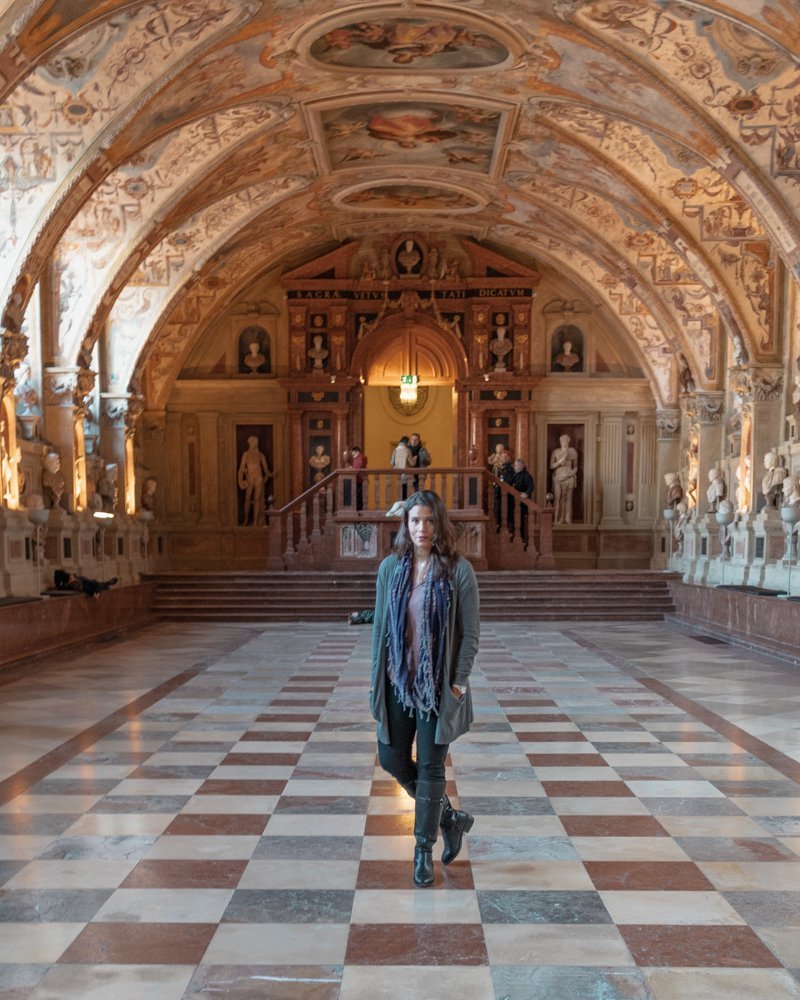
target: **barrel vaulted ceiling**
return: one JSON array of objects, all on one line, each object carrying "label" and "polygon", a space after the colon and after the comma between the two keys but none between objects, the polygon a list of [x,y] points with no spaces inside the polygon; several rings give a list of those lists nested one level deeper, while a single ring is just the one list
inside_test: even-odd
[{"label": "barrel vaulted ceiling", "polygon": [[0,0],[0,291],[5,329],[21,329],[37,286],[51,288],[58,306],[46,359],[53,365],[90,367],[94,342],[107,330],[105,389],[127,393],[146,374],[152,393],[164,393],[203,327],[259,275],[295,265],[348,240],[405,230],[472,238],[502,252],[556,269],[604,309],[622,335],[636,345],[660,405],[676,405],[678,357],[682,354],[699,389],[718,390],[730,363],[776,365],[786,348],[782,304],[800,272],[800,14],[793,0],[477,0],[368,3],[302,0]]}]

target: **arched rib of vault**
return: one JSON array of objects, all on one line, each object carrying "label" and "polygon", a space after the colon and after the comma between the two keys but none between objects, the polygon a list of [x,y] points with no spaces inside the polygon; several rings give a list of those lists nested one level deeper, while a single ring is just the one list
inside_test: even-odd
[{"label": "arched rib of vault", "polygon": [[[133,278],[119,294],[108,311],[107,328],[106,377],[109,387],[121,389],[128,385],[141,350],[162,313],[191,273],[200,269],[220,248],[224,247],[290,194],[304,189],[310,183],[306,177],[282,177],[237,191],[188,219],[180,229],[172,232],[141,261]],[[95,319],[99,327],[101,317]]]},{"label": "arched rib of vault", "polygon": [[[167,17],[170,4],[154,28],[146,14],[115,26],[106,21],[58,51],[66,68],[87,63],[90,72],[63,83],[52,69],[38,65],[6,99],[6,115],[23,124],[7,133],[4,156],[14,164],[14,177],[29,178],[21,192],[12,185],[0,196],[0,302],[8,303],[23,286],[18,277],[25,274],[25,287],[32,288],[40,276],[42,267],[67,221],[72,218],[90,189],[112,168],[104,151],[141,105],[147,94],[158,91],[179,69],[252,12],[252,0],[242,6],[230,3],[221,24],[202,21],[201,13],[195,34],[184,30],[193,22],[190,16]],[[16,300],[7,325],[18,327],[27,303]],[[123,57],[126,49],[141,52],[141,58],[130,66]],[[92,94],[104,94],[96,109],[82,93],[84,88]],[[27,155],[22,145],[35,134],[37,147]],[[42,242],[40,238],[51,220],[57,231]],[[122,93],[120,64],[127,66]],[[109,33],[99,40],[97,34]]]},{"label": "arched rib of vault", "polygon": [[[650,200],[655,219],[654,228],[676,248],[706,286],[719,307],[723,296],[729,313],[736,318],[736,327],[745,333],[749,355],[773,361],[780,351],[777,316],[763,308],[774,298],[776,249],[772,248],[769,236],[754,207],[748,205],[747,220],[752,231],[746,240],[722,232],[717,239],[707,236],[707,223],[715,213],[725,212],[733,203],[746,201],[713,165],[705,164],[703,173],[681,174],[664,155],[649,168],[658,180],[659,200],[650,199],[623,159],[614,156],[605,141],[608,115],[591,112],[595,120],[584,121],[587,110],[561,103],[555,116],[558,124],[554,125],[552,113],[545,120],[547,125],[556,128],[570,148],[583,148],[606,163],[606,176],[613,179],[612,188],[619,185],[619,178],[627,178],[629,189],[639,192],[633,197],[634,206]],[[709,190],[714,192],[712,206],[705,215],[703,198]],[[685,210],[686,201],[692,197],[693,190],[697,196],[691,212]],[[617,126],[640,128],[629,122],[614,122]],[[653,138],[643,129],[639,134],[644,138]],[[695,156],[687,149],[687,157]]]},{"label": "arched rib of vault", "polygon": [[[745,197],[760,200],[763,219],[792,268],[800,259],[797,217],[800,212],[800,193],[794,168],[783,160],[782,150],[792,150],[796,144],[796,116],[791,108],[796,91],[797,53],[800,48],[800,27],[796,7],[786,0],[770,0],[761,4],[761,17],[754,16],[749,0],[742,0],[741,8],[719,4],[685,4],[685,15],[676,4],[665,10],[662,4],[652,3],[633,8],[626,14],[615,16],[616,0],[605,0],[599,3],[575,5],[568,19],[596,36],[600,41],[623,48],[638,61],[652,53],[653,70],[664,75],[657,62],[670,66],[670,82],[665,84],[715,122],[725,138],[710,155],[717,160],[721,170]],[[744,34],[730,35],[727,52],[714,21],[705,23],[687,12],[691,9],[714,11],[774,46],[774,65],[765,67],[765,59],[755,50],[752,58],[730,51],[734,39],[744,47]],[[680,30],[667,30],[672,20]],[[772,32],[763,31],[770,24]]]},{"label": "arched rib of vault", "polygon": [[[739,268],[748,273],[748,256],[729,253],[732,263],[726,269],[723,256],[713,260],[704,247],[684,224],[684,219],[674,214],[674,206],[654,198],[632,173],[627,164],[611,157],[598,143],[591,144],[574,128],[569,134],[548,120],[544,123],[545,130],[553,129],[560,143],[574,155],[560,157],[559,181],[574,175],[574,183],[615,204],[623,223],[625,214],[638,222],[630,227],[631,233],[651,234],[646,238],[651,242],[665,240],[679,257],[709,298],[705,312],[712,327],[714,308],[725,312],[737,340],[745,339],[747,353],[755,357],[768,346],[775,350],[775,316],[763,315],[755,309],[767,300],[774,281],[774,271],[760,270],[759,281],[743,283],[739,276]],[[694,325],[702,307],[696,291],[689,293],[692,302],[689,309],[685,293],[679,288],[667,293],[686,321]],[[516,158],[528,156],[529,177],[532,164],[536,162],[538,174],[542,158],[538,153],[542,140],[531,149],[528,145],[534,140],[528,138],[517,144]],[[706,356],[697,374],[702,380],[721,378],[715,350]],[[638,260],[634,255],[633,265],[641,269],[643,259],[650,259],[655,269],[659,250],[643,246]],[[667,172],[666,166],[662,161],[653,172],[658,177]],[[547,166],[543,172],[546,177],[554,174],[554,166]],[[521,172],[516,170],[509,179],[519,179]],[[753,246],[763,247],[764,241],[753,240]],[[653,279],[657,284],[661,279],[654,273]],[[601,119],[606,122],[610,116],[602,114]]]},{"label": "arched rib of vault", "polygon": [[662,310],[660,315],[652,310],[646,300],[647,290],[636,286],[635,276],[597,258],[576,245],[573,239],[566,245],[563,235],[566,229],[548,231],[546,226],[514,227],[503,225],[493,229],[492,238],[501,244],[515,247],[519,252],[546,262],[555,269],[563,270],[574,284],[583,290],[588,301],[596,302],[598,298],[605,302],[611,315],[615,317],[620,331],[642,360],[642,368],[650,384],[654,398],[660,406],[675,405],[676,383],[673,359],[682,347],[683,340],[674,325],[674,320]]},{"label": "arched rib of vault", "polygon": [[[135,271],[136,262],[144,259],[173,230],[173,219],[189,214],[186,204],[210,183],[218,166],[240,156],[245,159],[255,133],[262,143],[264,128],[285,121],[286,111],[260,102],[194,122],[159,141],[143,166],[140,162],[123,165],[96,187],[58,244],[53,256],[54,271],[60,284],[60,329],[70,335],[61,337],[64,357],[73,359],[79,350],[85,355],[95,338],[89,331],[99,329],[109,304]],[[180,242],[182,235],[177,228],[173,237]],[[196,160],[190,155],[197,149]]]},{"label": "arched rib of vault", "polygon": [[221,252],[202,271],[195,274],[180,288],[154,325],[147,343],[143,344],[131,380],[133,385],[141,385],[151,409],[164,409],[173,385],[192,347],[218,315],[248,286],[298,251],[305,251],[303,255],[332,249],[327,241],[328,233],[326,227],[298,227],[289,238],[275,233],[274,216],[270,216],[251,228],[252,241]]},{"label": "arched rib of vault", "polygon": [[[659,315],[659,323],[675,331],[674,344],[689,357],[698,383],[709,389],[717,388],[721,375],[717,312],[722,295],[712,276],[707,271],[704,283],[687,263],[681,264],[692,250],[676,226],[653,228],[648,217],[637,219],[638,207],[629,203],[620,206],[615,199],[576,183],[560,197],[563,182],[557,185],[553,181],[547,191],[547,178],[538,176],[536,182],[550,200],[528,194],[525,186],[528,175],[514,177],[527,206],[537,211],[536,219],[524,218],[525,226],[544,224],[554,235],[570,231],[573,240],[587,255],[601,260],[610,272],[627,274],[627,284],[647,286],[648,307]],[[674,282],[659,277],[667,266],[671,272],[677,268]],[[578,199],[574,197],[574,189],[584,191],[585,197]],[[592,219],[594,226],[587,225],[587,219]],[[668,232],[671,238],[665,239],[663,232]]]}]

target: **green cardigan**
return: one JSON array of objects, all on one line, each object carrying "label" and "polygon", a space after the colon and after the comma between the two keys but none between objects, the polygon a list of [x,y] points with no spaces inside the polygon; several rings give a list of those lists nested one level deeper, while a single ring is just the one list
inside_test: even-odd
[{"label": "green cardigan", "polygon": [[[435,738],[437,744],[448,744],[467,731],[474,717],[468,681],[478,647],[480,629],[478,584],[473,568],[466,558],[460,557],[455,566],[446,633],[445,661],[447,672],[442,694]],[[386,704],[386,691],[388,622],[387,611],[393,572],[398,561],[396,556],[390,555],[382,561],[377,574],[375,615],[372,637],[372,666],[370,707],[377,724],[378,741],[391,745],[391,738],[388,727]],[[456,697],[450,689],[453,684],[468,685],[464,696]]]}]

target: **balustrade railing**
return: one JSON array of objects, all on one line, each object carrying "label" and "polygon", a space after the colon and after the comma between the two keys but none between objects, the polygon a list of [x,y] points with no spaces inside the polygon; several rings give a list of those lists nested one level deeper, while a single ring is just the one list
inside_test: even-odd
[{"label": "balustrade railing", "polygon": [[433,490],[443,498],[454,524],[461,552],[483,568],[504,568],[503,562],[510,560],[509,568],[545,569],[553,567],[552,531],[553,511],[521,496],[486,470],[472,467],[456,468],[337,470],[280,509],[268,511],[269,537],[268,569],[328,568],[347,565],[374,565],[388,550],[398,522],[389,512],[417,490]]}]

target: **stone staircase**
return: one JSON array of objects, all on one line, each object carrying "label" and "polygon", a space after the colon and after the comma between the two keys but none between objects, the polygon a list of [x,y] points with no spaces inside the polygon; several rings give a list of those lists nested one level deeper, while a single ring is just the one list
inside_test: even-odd
[{"label": "stone staircase", "polygon": [[[349,612],[373,607],[375,573],[296,572],[278,573],[214,573],[157,575],[149,578],[157,584],[152,609],[163,621],[278,622],[294,621],[345,622]],[[637,621],[660,620],[675,609],[667,582],[680,577],[656,571],[574,571],[519,572],[503,571],[478,573],[483,621]]]}]

